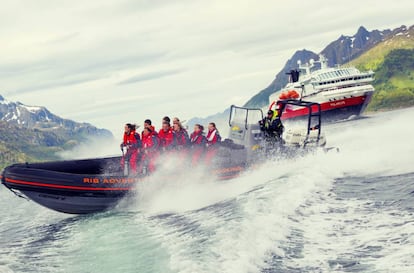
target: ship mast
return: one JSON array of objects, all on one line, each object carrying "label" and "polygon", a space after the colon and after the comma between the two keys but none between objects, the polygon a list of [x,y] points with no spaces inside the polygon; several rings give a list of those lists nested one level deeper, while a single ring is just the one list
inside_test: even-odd
[{"label": "ship mast", "polygon": [[324,69],[328,68],[328,60],[324,55],[320,54],[319,57],[319,61],[321,65],[321,70]]}]

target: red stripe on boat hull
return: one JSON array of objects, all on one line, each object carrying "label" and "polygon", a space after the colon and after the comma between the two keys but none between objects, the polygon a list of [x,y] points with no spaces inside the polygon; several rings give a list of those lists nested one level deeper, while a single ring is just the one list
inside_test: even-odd
[{"label": "red stripe on boat hull", "polygon": [[[341,108],[354,107],[359,106],[363,107],[362,105],[369,102],[369,97],[366,95],[363,96],[353,97],[338,100],[321,103],[321,110],[322,112],[326,112],[334,110],[340,110]],[[309,115],[308,114],[308,112],[307,108],[297,108],[299,109],[288,110],[284,112],[282,116],[282,120],[283,120],[300,117]],[[311,109],[316,112],[317,110],[316,106],[315,106]]]},{"label": "red stripe on boat hull", "polygon": [[52,184],[50,184],[45,183],[28,181],[18,180],[7,178],[6,177],[6,182],[9,183],[23,185],[36,186],[45,188],[62,189],[78,190],[93,191],[128,191],[132,189],[131,187],[126,188],[120,187],[110,187],[106,188],[100,187],[93,187],[73,186]]}]

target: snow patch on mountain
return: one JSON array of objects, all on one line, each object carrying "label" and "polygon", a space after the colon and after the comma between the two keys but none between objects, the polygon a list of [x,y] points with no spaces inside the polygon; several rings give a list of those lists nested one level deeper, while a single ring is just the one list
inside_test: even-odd
[{"label": "snow patch on mountain", "polygon": [[83,135],[108,137],[112,138],[113,137],[111,132],[105,129],[99,129],[88,123],[80,123],[70,120],[62,118],[50,112],[47,108],[39,106],[34,106],[26,105],[20,102],[10,102],[0,95],[0,121],[4,121],[10,124],[20,126],[26,128],[52,131],[55,130],[61,130],[65,131],[70,135],[76,134],[78,133]]}]

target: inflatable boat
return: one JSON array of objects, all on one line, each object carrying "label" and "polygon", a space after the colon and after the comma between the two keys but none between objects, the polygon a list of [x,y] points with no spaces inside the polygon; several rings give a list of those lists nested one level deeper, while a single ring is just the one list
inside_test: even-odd
[{"label": "inflatable boat", "polygon": [[[20,197],[28,198],[50,209],[61,212],[75,214],[83,214],[99,212],[114,208],[122,198],[133,193],[137,184],[145,181],[152,173],[142,172],[132,175],[125,173],[125,168],[120,164],[122,157],[113,157],[49,162],[16,164],[6,167],[0,178],[3,185]],[[261,109],[257,109],[231,106],[229,120],[230,136],[218,145],[214,158],[207,166],[207,173],[211,179],[222,180],[234,178],[253,166],[261,163],[270,157],[282,159],[306,152],[325,145],[325,138],[321,131],[321,122],[320,105],[316,103],[293,100],[279,101],[280,114],[286,106],[291,104],[308,108],[308,119],[304,127],[298,130],[288,129],[284,134],[283,140],[270,145],[265,139],[258,122],[264,117]]]}]

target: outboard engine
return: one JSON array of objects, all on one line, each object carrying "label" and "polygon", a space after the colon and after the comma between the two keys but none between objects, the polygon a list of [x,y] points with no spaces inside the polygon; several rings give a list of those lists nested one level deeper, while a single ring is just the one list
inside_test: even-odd
[{"label": "outboard engine", "polygon": [[315,130],[311,130],[307,136],[307,131],[306,129],[298,128],[290,128],[284,132],[283,137],[286,146],[297,147],[322,147],[326,145],[326,139],[324,133],[321,133],[318,137],[318,132]]}]

